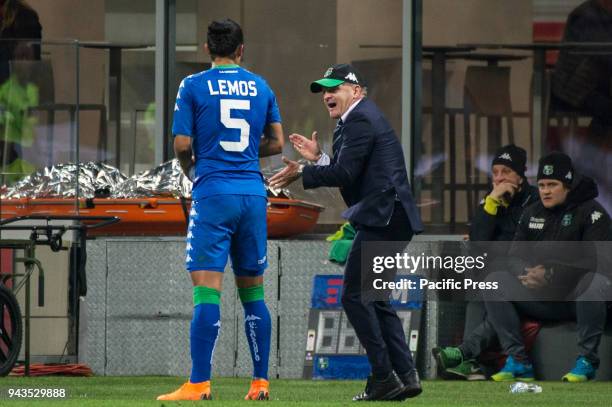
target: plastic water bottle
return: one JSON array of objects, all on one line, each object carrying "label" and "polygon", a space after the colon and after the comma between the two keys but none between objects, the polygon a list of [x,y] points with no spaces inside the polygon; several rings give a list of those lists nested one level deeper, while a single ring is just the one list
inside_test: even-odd
[{"label": "plastic water bottle", "polygon": [[515,382],[517,383],[513,383],[510,387],[510,393],[541,393],[542,391],[542,387],[538,385],[531,383],[519,382]]}]

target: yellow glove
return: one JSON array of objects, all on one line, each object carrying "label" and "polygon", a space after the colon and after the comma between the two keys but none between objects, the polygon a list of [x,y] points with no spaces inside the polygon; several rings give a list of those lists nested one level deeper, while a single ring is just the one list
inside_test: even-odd
[{"label": "yellow glove", "polygon": [[500,200],[497,199],[490,196],[486,196],[484,206],[483,208],[485,212],[489,214],[489,215],[496,216],[498,211],[499,206],[503,206],[507,207],[508,206],[504,201]]}]

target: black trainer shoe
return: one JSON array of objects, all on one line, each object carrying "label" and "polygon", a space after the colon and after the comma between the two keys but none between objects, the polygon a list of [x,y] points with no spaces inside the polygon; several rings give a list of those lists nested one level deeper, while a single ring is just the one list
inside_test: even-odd
[{"label": "black trainer shoe", "polygon": [[392,400],[398,401],[402,401],[408,398],[412,398],[417,396],[422,393],[422,389],[419,376],[416,369],[412,369],[412,370],[404,374],[398,375],[404,386],[403,391],[396,397]]},{"label": "black trainer shoe", "polygon": [[377,379],[371,375],[366,382],[366,387],[365,391],[357,395],[353,399],[353,401],[365,401],[388,400],[394,400],[398,395],[404,391],[404,385],[395,372],[391,372],[385,379]]}]

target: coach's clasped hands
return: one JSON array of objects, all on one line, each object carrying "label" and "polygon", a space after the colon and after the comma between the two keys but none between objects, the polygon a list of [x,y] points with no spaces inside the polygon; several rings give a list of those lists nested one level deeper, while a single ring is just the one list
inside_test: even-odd
[{"label": "coach's clasped hands", "polygon": [[300,155],[305,159],[312,162],[316,162],[321,156],[321,150],[319,145],[316,131],[312,132],[311,140],[299,134],[294,133],[289,136],[289,139],[293,146]]},{"label": "coach's clasped hands", "polygon": [[[289,139],[296,151],[305,159],[312,162],[316,162],[321,156],[321,150],[318,143],[317,132],[314,131],[310,139],[299,134],[295,133],[289,135]],[[272,188],[283,188],[300,178],[304,166],[298,162],[290,160],[285,157],[281,157],[286,166],[285,168],[270,178],[269,183]]]},{"label": "coach's clasped hands", "polygon": [[283,156],[282,159],[286,166],[286,167],[276,174],[270,178],[269,183],[270,187],[275,188],[281,188],[285,187],[290,184],[296,180],[301,176],[303,165],[295,161],[290,160]]}]

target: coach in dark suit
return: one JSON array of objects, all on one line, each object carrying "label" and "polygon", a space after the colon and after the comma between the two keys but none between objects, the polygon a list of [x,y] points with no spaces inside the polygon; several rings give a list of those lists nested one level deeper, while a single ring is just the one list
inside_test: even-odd
[{"label": "coach in dark suit", "polygon": [[[420,394],[422,390],[399,318],[390,305],[387,297],[377,301],[364,298],[363,284],[371,270],[364,270],[363,280],[361,262],[362,242],[375,241],[407,242],[423,228],[410,188],[401,146],[393,130],[376,105],[367,98],[364,81],[358,71],[348,64],[338,64],[329,68],[322,79],[311,83],[310,88],[313,93],[323,92],[323,101],[332,119],[339,120],[333,138],[333,152],[331,157],[320,151],[315,132],[311,140],[296,133],[289,136],[293,145],[304,158],[317,164],[305,166],[283,158],[287,166],[269,180],[272,187],[283,187],[301,177],[305,189],[325,186],[338,187],[348,208],[343,214],[356,229],[357,233],[346,263],[342,301],[344,309],[361,343],[366,350],[372,371],[364,392],[356,396],[353,400],[400,400]],[[406,248],[404,244],[386,244],[393,249],[391,255]]]}]

